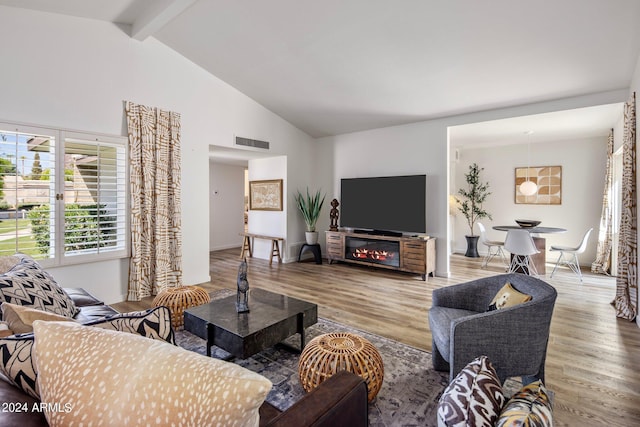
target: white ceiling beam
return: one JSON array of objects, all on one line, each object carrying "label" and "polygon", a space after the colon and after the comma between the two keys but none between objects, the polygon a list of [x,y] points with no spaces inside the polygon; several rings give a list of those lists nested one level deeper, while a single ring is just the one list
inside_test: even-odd
[{"label": "white ceiling beam", "polygon": [[158,31],[198,0],[167,0],[165,1],[154,1],[151,6],[140,15],[133,24],[131,28],[131,37],[137,40],[142,41],[153,34]]}]

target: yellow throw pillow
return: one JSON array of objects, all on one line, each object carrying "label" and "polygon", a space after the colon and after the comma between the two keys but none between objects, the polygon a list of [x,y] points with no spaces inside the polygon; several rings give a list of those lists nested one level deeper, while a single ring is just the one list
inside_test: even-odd
[{"label": "yellow throw pillow", "polygon": [[168,343],[131,334],[97,328],[88,328],[77,323],[35,321],[34,328],[36,345],[34,349],[41,400],[48,405],[45,415],[50,426],[87,425],[122,426],[174,425],[187,426],[219,426],[230,425],[259,426],[259,409],[273,384],[263,376],[231,363],[203,356]]},{"label": "yellow throw pillow", "polygon": [[33,331],[33,322],[37,320],[50,321],[73,321],[72,318],[65,317],[57,314],[36,309],[26,306],[22,306],[10,303],[4,302],[1,307],[3,320],[7,322],[9,328],[16,334],[28,333]]},{"label": "yellow throw pillow", "polygon": [[495,310],[513,306],[529,301],[533,298],[530,295],[524,294],[516,290],[510,283],[506,283],[498,292],[494,297],[489,306],[489,310]]}]

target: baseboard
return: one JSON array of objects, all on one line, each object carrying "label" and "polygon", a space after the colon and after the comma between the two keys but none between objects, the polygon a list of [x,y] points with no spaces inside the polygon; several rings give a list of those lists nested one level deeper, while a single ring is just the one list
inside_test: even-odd
[{"label": "baseboard", "polygon": [[242,243],[235,243],[237,244],[232,244],[217,246],[213,248],[210,248],[210,252],[222,250],[232,249],[237,248],[240,250],[241,246],[242,248]]}]

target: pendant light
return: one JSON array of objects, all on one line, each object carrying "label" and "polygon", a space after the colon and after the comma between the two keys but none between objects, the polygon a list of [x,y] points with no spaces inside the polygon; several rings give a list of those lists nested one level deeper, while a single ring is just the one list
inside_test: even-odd
[{"label": "pendant light", "polygon": [[530,148],[531,136],[534,132],[530,130],[524,133],[528,135],[528,156],[527,154],[528,159],[526,175],[526,181],[520,184],[519,190],[522,194],[526,196],[530,196],[536,193],[538,189],[537,184],[529,179],[530,161]]}]

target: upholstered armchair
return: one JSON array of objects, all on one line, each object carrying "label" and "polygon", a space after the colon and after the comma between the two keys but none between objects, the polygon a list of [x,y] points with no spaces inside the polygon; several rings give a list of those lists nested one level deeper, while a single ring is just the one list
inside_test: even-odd
[{"label": "upholstered armchair", "polygon": [[[451,380],[471,361],[478,356],[485,355],[491,360],[501,382],[512,376],[522,376],[524,384],[539,379],[544,380],[544,370],[551,319],[557,294],[555,288],[540,279],[522,274],[502,274],[434,290],[431,309],[429,311],[429,322],[433,340],[432,354],[434,369],[441,371],[449,371]],[[532,296],[531,300],[514,306],[488,311],[491,301],[506,283],[510,283],[517,291]]]}]

